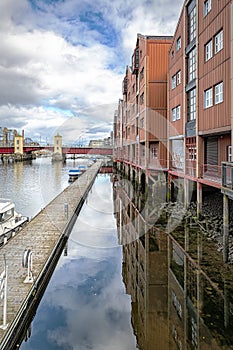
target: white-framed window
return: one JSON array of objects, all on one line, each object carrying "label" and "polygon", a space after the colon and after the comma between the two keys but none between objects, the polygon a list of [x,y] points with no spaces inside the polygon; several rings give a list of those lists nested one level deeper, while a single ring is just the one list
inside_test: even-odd
[{"label": "white-framed window", "polygon": [[217,34],[216,34],[214,39],[215,45],[215,53],[217,53],[221,50],[223,49],[223,30],[222,30]]},{"label": "white-framed window", "polygon": [[208,61],[211,57],[212,59],[213,54],[213,50],[212,39],[205,45],[205,61]]},{"label": "white-framed window", "polygon": [[173,108],[172,111],[172,121],[176,121],[176,108]]},{"label": "white-framed window", "polygon": [[188,58],[188,80],[189,82],[195,79],[196,77],[196,48],[195,48],[189,53]]},{"label": "white-framed window", "polygon": [[207,0],[205,1],[204,2],[204,16],[205,16],[210,12],[211,8],[211,0]]},{"label": "white-framed window", "polygon": [[173,75],[172,78],[172,88],[173,90],[176,86],[176,75]]},{"label": "white-framed window", "polygon": [[189,42],[192,42],[196,37],[196,26],[197,18],[196,13],[197,15],[196,5],[191,11],[189,14],[188,24],[189,36]]},{"label": "white-framed window", "polygon": [[212,88],[209,89],[204,91],[204,108],[208,108],[212,106],[213,104]]},{"label": "white-framed window", "polygon": [[195,120],[196,118],[196,88],[195,88],[191,90],[190,90],[188,94],[188,118],[189,122],[191,120]]},{"label": "white-framed window", "polygon": [[181,115],[181,106],[179,105],[175,107],[172,109],[172,121],[175,121],[180,119]]},{"label": "white-framed window", "polygon": [[216,85],[215,86],[215,104],[219,104],[219,103],[223,102],[223,82],[220,83]]},{"label": "white-framed window", "polygon": [[178,71],[177,73],[177,77],[176,81],[177,85],[181,84],[181,71]]},{"label": "white-framed window", "polygon": [[177,87],[180,83],[181,85],[181,71],[179,71],[174,75],[172,77],[172,89],[176,88],[176,85]]},{"label": "white-framed window", "polygon": [[179,51],[181,48],[181,37],[179,37],[176,42],[176,51]]},{"label": "white-framed window", "polygon": [[194,144],[193,146],[189,146],[188,149],[188,159],[192,161],[195,161],[196,159],[196,147]]},{"label": "white-framed window", "polygon": [[158,147],[155,146],[151,148],[151,151],[152,159],[154,159],[158,158]]},{"label": "white-framed window", "polygon": [[176,107],[176,120],[179,120],[180,118],[180,116],[181,112],[180,114],[181,108],[180,104],[179,106]]}]

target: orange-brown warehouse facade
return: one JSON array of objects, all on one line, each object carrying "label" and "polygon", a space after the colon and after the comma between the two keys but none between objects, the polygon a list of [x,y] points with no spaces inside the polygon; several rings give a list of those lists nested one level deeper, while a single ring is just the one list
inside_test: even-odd
[{"label": "orange-brown warehouse facade", "polygon": [[123,82],[122,97],[119,102],[114,121],[114,157],[118,167],[124,170],[133,179],[138,175],[139,181],[147,183],[158,181],[165,176],[168,187],[171,191],[177,188],[182,188],[183,194],[182,198],[185,206],[192,200],[197,201],[197,214],[201,213],[202,209],[204,192],[215,192],[221,195],[224,220],[224,226],[228,225],[229,203],[233,198],[232,128],[233,130],[233,0],[192,0],[184,2],[178,23],[173,37],[163,36],[150,36],[138,34],[135,48],[133,52],[131,65],[127,66]]}]

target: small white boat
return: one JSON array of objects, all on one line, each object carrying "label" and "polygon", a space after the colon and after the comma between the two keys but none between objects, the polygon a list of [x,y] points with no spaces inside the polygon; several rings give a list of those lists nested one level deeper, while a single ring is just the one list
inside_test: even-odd
[{"label": "small white boat", "polygon": [[79,165],[78,168],[81,172],[83,172],[87,170],[87,165]]},{"label": "small white boat", "polygon": [[81,174],[81,170],[78,168],[73,168],[69,170],[69,182],[72,182],[78,178]]},{"label": "small white boat", "polygon": [[0,246],[4,243],[13,236],[14,236],[17,231],[27,222],[29,221],[29,218],[20,214],[18,214],[15,210],[15,205],[8,199],[0,199]]}]

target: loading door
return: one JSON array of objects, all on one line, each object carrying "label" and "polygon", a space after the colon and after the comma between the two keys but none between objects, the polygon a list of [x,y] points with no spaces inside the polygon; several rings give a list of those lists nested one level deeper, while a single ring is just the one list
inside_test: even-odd
[{"label": "loading door", "polygon": [[219,170],[217,169],[218,163],[218,138],[216,137],[214,138],[207,138],[206,143],[206,170],[209,172],[216,172]]}]

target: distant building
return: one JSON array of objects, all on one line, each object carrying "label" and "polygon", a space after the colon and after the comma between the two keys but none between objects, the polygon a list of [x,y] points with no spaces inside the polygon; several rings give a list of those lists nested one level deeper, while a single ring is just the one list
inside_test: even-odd
[{"label": "distant building", "polygon": [[0,145],[5,146],[13,146],[14,144],[14,138],[17,134],[17,130],[9,129],[5,127],[0,127]]},{"label": "distant building", "polygon": [[112,133],[111,136],[107,138],[94,140],[90,140],[89,145],[89,147],[96,148],[107,147],[105,148],[110,147],[112,147]]}]

